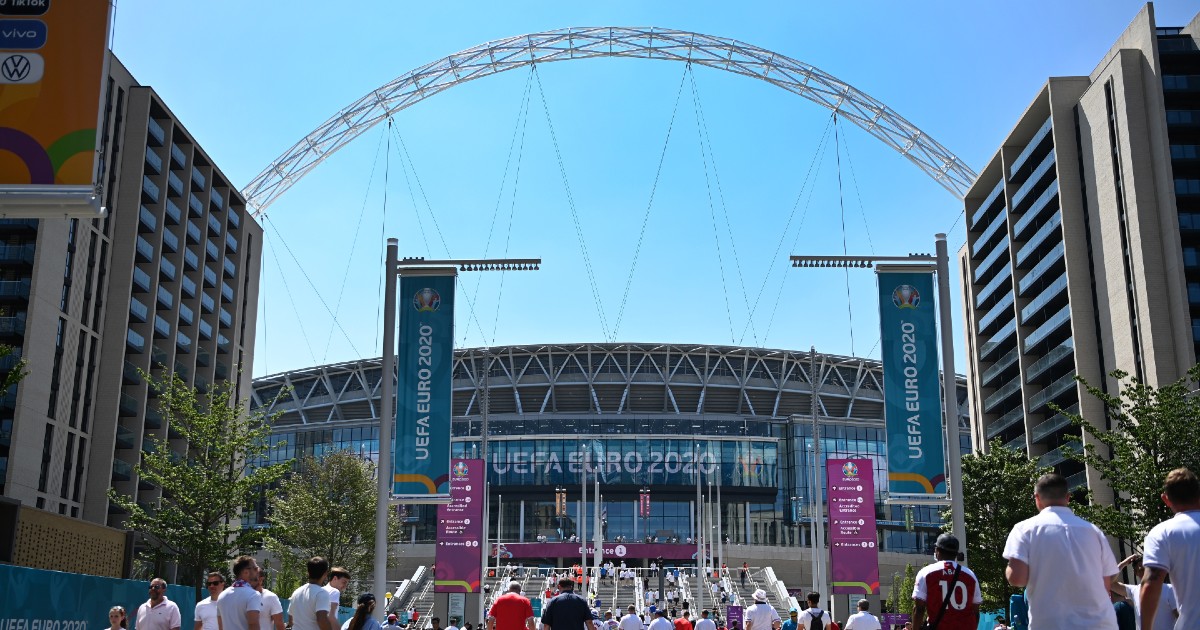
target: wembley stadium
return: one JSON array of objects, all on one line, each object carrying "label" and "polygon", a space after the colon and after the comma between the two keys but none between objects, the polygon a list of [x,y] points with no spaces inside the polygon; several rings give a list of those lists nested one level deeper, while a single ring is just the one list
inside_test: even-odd
[{"label": "wembley stadium", "polygon": [[[602,491],[598,501],[588,487],[587,528],[598,515],[605,541],[621,542],[624,563],[645,568],[670,543],[685,548],[705,527],[719,530],[722,561],[730,565],[772,566],[779,581],[800,590],[810,584],[812,432],[814,407],[821,429],[820,458],[865,458],[871,460],[875,479],[887,479],[882,367],[879,361],[811,352],[714,345],[588,343],[572,345],[527,345],[455,350],[453,378],[452,456],[478,457],[484,412],[487,408],[490,541],[502,545],[504,557],[527,566],[568,566],[579,560],[574,542],[581,508],[581,463],[590,463]],[[272,440],[284,444],[272,455],[278,462],[343,449],[374,459],[378,452],[381,358],[304,368],[254,380],[251,406],[277,415]],[[885,484],[875,484],[881,591],[909,564],[922,565],[942,524],[933,506],[887,505]],[[405,580],[434,562],[435,506],[402,506],[404,525],[400,567],[389,570],[389,579]],[[697,523],[698,473],[705,479],[701,499],[718,517]],[[970,452],[970,432],[965,403],[959,406],[963,452]],[[966,400],[965,384],[959,379],[959,403]]]}]

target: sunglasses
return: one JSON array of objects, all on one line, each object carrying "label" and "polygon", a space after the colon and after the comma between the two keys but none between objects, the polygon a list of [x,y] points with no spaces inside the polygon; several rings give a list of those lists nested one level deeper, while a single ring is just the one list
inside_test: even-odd
[{"label": "sunglasses", "polygon": [[207,584],[209,586],[219,586],[225,583],[222,581],[208,581]]},{"label": "sunglasses", "polygon": [[151,585],[148,590],[165,590],[166,587],[161,585]]}]

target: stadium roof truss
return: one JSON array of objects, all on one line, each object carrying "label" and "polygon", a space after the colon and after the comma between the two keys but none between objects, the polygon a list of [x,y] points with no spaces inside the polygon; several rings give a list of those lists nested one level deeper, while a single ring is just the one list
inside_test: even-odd
[{"label": "stadium roof truss", "polygon": [[838,113],[904,156],[960,200],[977,175],[946,148],[883,103],[818,68],[774,52],[731,39],[690,32],[649,27],[578,27],[517,36],[482,44],[415,69],[374,90],[335,114],[281,155],[241,190],[256,217],[314,167],[370,128],[403,109],[461,83],[539,63],[603,57],[625,57],[677,61],[718,69],[761,80],[796,94]]},{"label": "stadium roof truss", "polygon": [[[489,392],[489,412],[492,416],[538,414],[631,414],[718,415],[773,418],[810,414],[813,380],[819,384],[819,415],[834,419],[880,421],[883,417],[882,368],[878,361],[817,353],[815,380],[811,373],[809,353],[727,346],[615,343],[474,348],[455,351],[453,374],[453,416],[479,416],[485,382]],[[375,421],[378,417],[381,362],[378,358],[297,370],[254,380],[252,405],[282,414],[277,426]],[[965,414],[959,424],[966,426]]]}]

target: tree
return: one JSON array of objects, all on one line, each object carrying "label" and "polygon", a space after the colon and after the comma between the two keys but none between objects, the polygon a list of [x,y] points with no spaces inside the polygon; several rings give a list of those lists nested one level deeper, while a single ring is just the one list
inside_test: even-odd
[{"label": "tree", "polygon": [[[342,592],[343,602],[354,601],[358,583],[372,575],[375,549],[375,511],[378,500],[375,463],[344,450],[327,453],[320,457],[307,456],[300,460],[296,469],[283,481],[271,500],[268,520],[271,526],[266,533],[265,546],[281,560],[282,572],[303,573],[306,561],[313,556],[324,556],[332,566],[344,566],[352,575],[352,586]],[[398,540],[400,525],[396,513],[389,511],[389,541]]]},{"label": "tree", "polygon": [[161,488],[162,496],[155,506],[145,505],[110,488],[110,500],[130,513],[125,527],[146,534],[149,546],[141,558],[145,562],[174,561],[180,569],[178,581],[196,586],[197,599],[207,570],[222,568],[235,556],[258,547],[258,529],[244,528],[239,520],[258,495],[258,490],[275,482],[286,472],[286,464],[263,465],[270,448],[270,417],[261,412],[246,412],[245,404],[232,398],[232,384],[227,381],[214,386],[201,396],[175,375],[159,381],[143,373],[143,377],[157,394],[158,408],[171,433],[185,440],[185,450],[176,453],[167,439],[147,434],[140,463],[134,468],[139,480]]},{"label": "tree", "polygon": [[906,564],[903,578],[897,580],[894,574],[888,597],[888,606],[892,612],[912,615],[913,610],[912,594],[915,584],[915,576],[916,570],[912,564]]},{"label": "tree", "polygon": [[[28,373],[25,369],[27,365],[27,360],[23,358],[18,358],[14,364],[4,375],[0,382],[0,393],[6,393],[15,385],[19,383]],[[13,346],[4,344],[0,344],[0,362],[15,354],[18,350]]]},{"label": "tree", "polygon": [[[1001,554],[1012,528],[1019,522],[1036,514],[1036,506],[1032,498],[1034,481],[1051,469],[1039,467],[1036,461],[1019,451],[1002,446],[998,438],[990,443],[988,452],[965,455],[962,462],[963,507],[967,538],[967,556],[970,567],[979,580],[983,598],[982,610],[1006,609],[1010,595],[1019,591],[1009,585],[1005,576],[1006,561]],[[951,522],[947,513],[945,522]]]},{"label": "tree", "polygon": [[1137,548],[1151,528],[1172,515],[1160,498],[1165,477],[1170,470],[1183,466],[1200,471],[1200,397],[1194,395],[1200,387],[1200,365],[1190,369],[1185,378],[1158,388],[1143,383],[1120,370],[1110,373],[1118,387],[1117,394],[1110,394],[1078,378],[1088,392],[1103,402],[1107,418],[1084,418],[1077,414],[1067,414],[1075,425],[1080,427],[1100,444],[1085,444],[1080,452],[1068,452],[1071,458],[1094,468],[1111,487],[1117,497],[1115,505],[1100,504],[1094,501],[1076,507],[1076,511],[1099,527],[1107,534]]}]

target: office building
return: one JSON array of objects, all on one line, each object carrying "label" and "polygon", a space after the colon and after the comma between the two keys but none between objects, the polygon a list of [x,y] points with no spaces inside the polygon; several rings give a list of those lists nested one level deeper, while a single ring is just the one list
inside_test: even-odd
[{"label": "office building", "polygon": [[101,182],[108,215],[105,219],[0,220],[0,342],[13,345],[28,362],[28,377],[0,399],[0,495],[28,506],[100,524],[119,525],[125,516],[108,498],[109,487],[151,506],[160,490],[138,480],[133,470],[151,434],[169,440],[172,449],[183,454],[187,446],[163,419],[156,406],[155,395],[138,374],[141,369],[160,379],[173,373],[201,390],[230,379],[240,397],[249,392],[263,230],[246,212],[244,199],[152,88],[140,85],[115,57],[111,59],[103,127]]},{"label": "office building", "polygon": [[964,197],[968,239],[960,254],[964,280],[970,408],[977,448],[994,439],[1025,451],[1068,476],[1074,486],[1090,485],[1103,501],[1112,498],[1096,473],[1064,457],[1068,436],[1081,434],[1052,404],[1098,423],[1106,420],[1102,404],[1074,380],[1077,375],[1112,392],[1116,383],[1105,375],[1118,368],[1147,383],[1159,385],[1179,380],[1196,361],[1200,338],[1200,56],[1200,15],[1183,28],[1157,26],[1152,5],[1146,5],[1088,76],[1049,78]]}]

